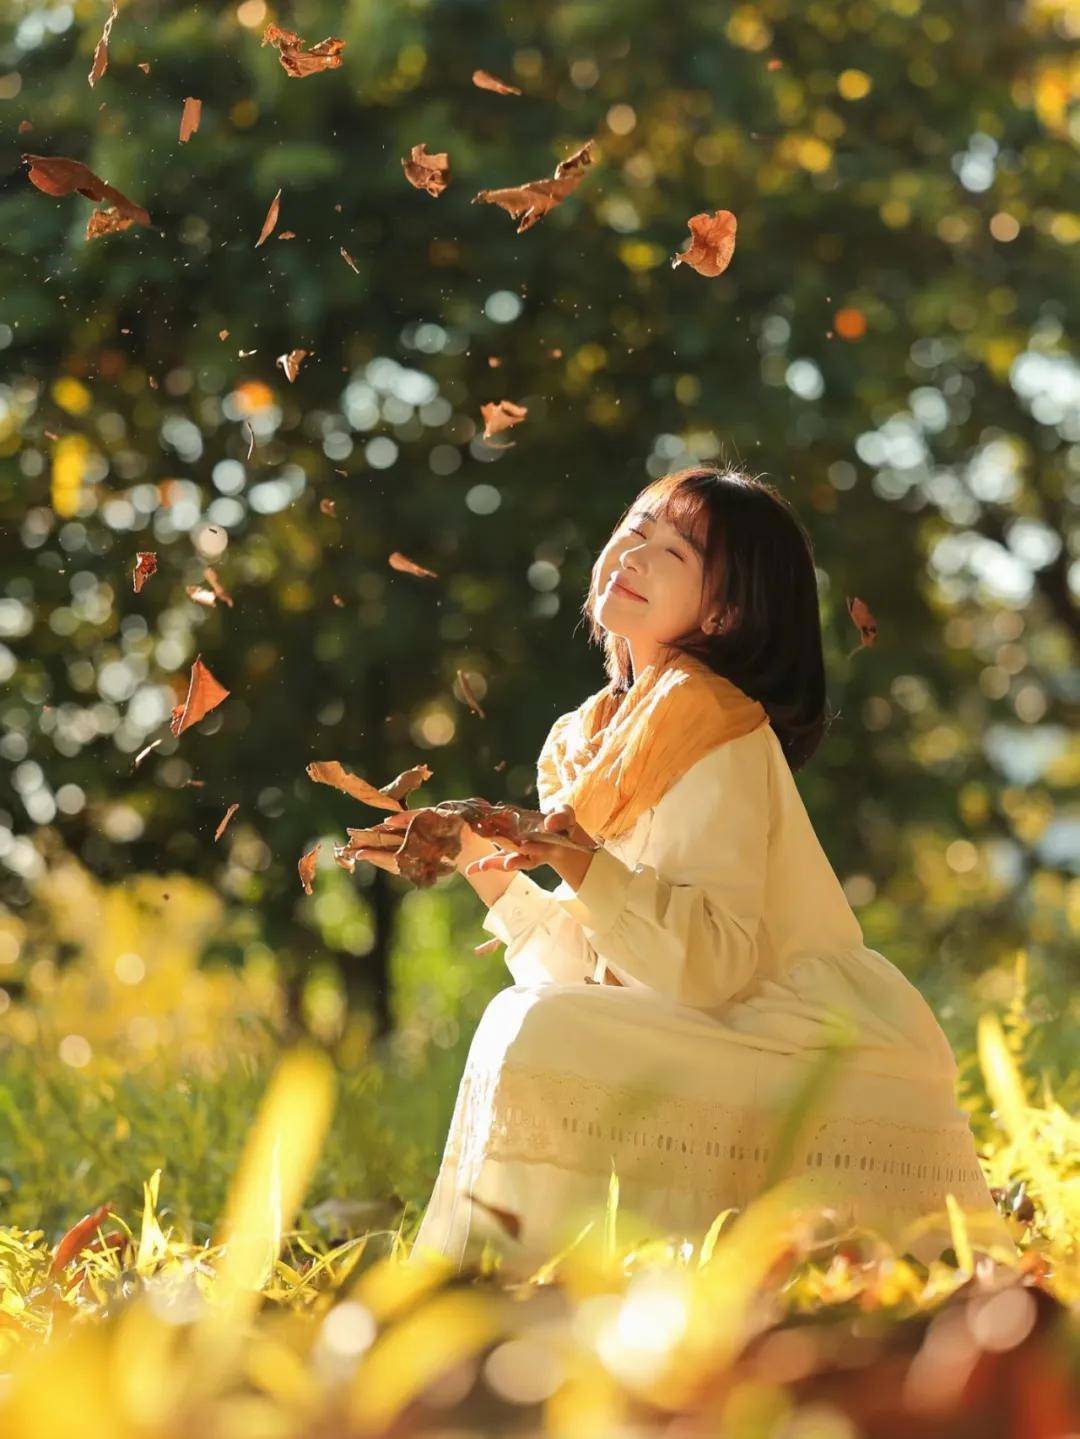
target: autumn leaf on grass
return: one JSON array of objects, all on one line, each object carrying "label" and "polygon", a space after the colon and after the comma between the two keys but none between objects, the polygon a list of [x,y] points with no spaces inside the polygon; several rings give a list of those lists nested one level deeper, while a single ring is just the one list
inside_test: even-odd
[{"label": "autumn leaf on grass", "polygon": [[482,405],[481,410],[484,421],[483,440],[489,440],[500,433],[522,422],[527,417],[528,409],[509,400],[503,400]]},{"label": "autumn leaf on grass", "polygon": [[305,894],[309,895],[313,894],[312,883],[315,874],[317,859],[321,846],[321,842],[316,844],[313,848],[304,854],[298,862],[298,872]]},{"label": "autumn leaf on grass", "polygon": [[672,269],[682,263],[686,263],[703,276],[714,277],[722,273],[728,266],[734,253],[737,223],[735,215],[728,210],[718,210],[713,215],[703,212],[690,218],[687,223],[691,233],[691,243],[685,250],[672,257]]},{"label": "autumn leaf on grass", "polygon": [[282,189],[280,187],[270,205],[255,247],[261,246],[273,231],[278,222]]},{"label": "autumn leaf on grass", "polygon": [[456,678],[463,697],[469,708],[481,718],[486,718],[485,713],[472,688],[471,684],[465,671],[457,669]]},{"label": "autumn leaf on grass", "polygon": [[127,222],[148,226],[152,223],[148,212],[99,177],[84,164],[66,157],[33,155],[23,153],[22,158],[30,167],[27,178],[42,192],[55,197],[61,197],[77,192],[96,202],[108,201]]},{"label": "autumn leaf on grass", "polygon": [[451,178],[448,153],[442,152],[428,155],[424,143],[412,146],[409,158],[403,158],[401,162],[407,179],[414,187],[424,190],[432,196],[438,196],[445,190]]},{"label": "autumn leaf on grass", "polygon": [[177,737],[190,726],[197,723],[226,698],[230,692],[221,685],[197,656],[191,668],[188,693],[183,704],[173,708],[170,725],[172,734]]},{"label": "autumn leaf on grass", "polygon": [[413,561],[399,551],[393,551],[387,559],[391,567],[401,572],[421,577],[429,577],[434,578],[438,577],[437,572],[426,568]]},{"label": "autumn leaf on grass", "polygon": [[305,48],[306,42],[296,34],[271,23],[264,30],[261,45],[272,44],[278,49],[281,65],[291,77],[300,78],[322,71],[340,67],[343,63],[341,53],[346,43],[344,39],[331,35],[309,50]]},{"label": "autumn leaf on grass", "polygon": [[235,802],[230,804],[224,815],[218,824],[214,834],[214,842],[217,842],[225,831],[231,819],[238,809],[240,805]]},{"label": "autumn leaf on grass", "polygon": [[180,143],[185,143],[198,131],[201,120],[202,100],[195,97],[185,97],[180,124],[179,137]]},{"label": "autumn leaf on grass", "polygon": [[133,573],[133,588],[135,593],[140,593],[146,582],[157,570],[157,557],[155,552],[137,552],[135,565]]},{"label": "autumn leaf on grass", "polygon": [[476,87],[504,95],[522,95],[521,89],[507,84],[488,72],[481,69],[475,69],[472,75],[472,82]]},{"label": "autumn leaf on grass", "polygon": [[858,597],[853,597],[846,600],[850,617],[860,633],[860,643],[849,653],[848,658],[863,648],[873,645],[877,637],[877,622],[867,604]]},{"label": "autumn leaf on grass", "polygon": [[305,349],[295,349],[277,357],[276,362],[283,370],[290,383],[294,383],[304,360],[311,352]]},{"label": "autumn leaf on grass", "polygon": [[529,229],[570,195],[580,183],[586,168],[593,163],[594,140],[589,141],[557,166],[553,178],[525,182],[519,186],[480,191],[471,203],[484,202],[498,205],[514,218],[521,218],[516,233],[522,233]]},{"label": "autumn leaf on grass", "polygon": [[329,785],[370,806],[397,812],[405,808],[401,800],[432,777],[432,772],[426,764],[417,765],[398,775],[388,784],[378,788],[347,770],[337,761],[310,762],[305,771],[313,781]]},{"label": "autumn leaf on grass", "polygon": [[112,0],[111,12],[104,24],[103,33],[96,46],[91,69],[88,75],[88,80],[91,87],[95,86],[97,81],[105,74],[108,66],[108,45],[112,27],[118,15],[118,9],[116,0]]}]

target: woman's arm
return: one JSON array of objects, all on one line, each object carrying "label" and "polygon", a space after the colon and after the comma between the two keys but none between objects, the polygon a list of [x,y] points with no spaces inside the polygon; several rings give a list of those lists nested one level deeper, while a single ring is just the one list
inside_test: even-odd
[{"label": "woman's arm", "polygon": [[648,851],[655,863],[628,866],[603,847],[592,856],[583,877],[569,868],[564,877],[577,893],[554,901],[579,926],[593,949],[622,978],[634,978],[682,1004],[711,1009],[722,1005],[747,983],[754,970],[757,931],[763,914],[770,808],[767,735],[758,730],[716,747],[689,769],[655,807]]}]

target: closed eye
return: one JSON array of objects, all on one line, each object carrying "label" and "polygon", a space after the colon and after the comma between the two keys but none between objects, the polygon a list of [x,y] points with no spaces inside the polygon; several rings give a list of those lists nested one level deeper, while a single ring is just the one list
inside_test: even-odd
[{"label": "closed eye", "polygon": [[[667,551],[685,563],[685,557],[678,551],[670,547]],[[630,532],[638,535],[643,538],[647,538],[641,530],[631,526],[629,528]]]}]

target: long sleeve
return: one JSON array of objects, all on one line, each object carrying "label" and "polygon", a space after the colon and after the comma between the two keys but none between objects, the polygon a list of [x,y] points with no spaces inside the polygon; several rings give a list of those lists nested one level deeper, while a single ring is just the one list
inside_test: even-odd
[{"label": "long sleeve", "polygon": [[547,891],[523,871],[518,871],[504,892],[487,911],[481,927],[505,943],[504,960],[516,984],[534,984],[582,982],[592,977],[597,964],[597,956],[580,924],[563,910],[557,897],[559,893],[572,894],[569,886],[562,884],[553,892]]},{"label": "long sleeve", "polygon": [[668,791],[654,809],[647,851],[654,863],[627,865],[605,847],[596,852],[577,894],[554,899],[567,916],[578,923],[592,946],[620,980],[637,980],[679,1003],[711,1010],[723,1005],[750,980],[755,966],[756,938],[763,913],[770,815],[768,738],[761,729],[725,743],[702,757]]}]

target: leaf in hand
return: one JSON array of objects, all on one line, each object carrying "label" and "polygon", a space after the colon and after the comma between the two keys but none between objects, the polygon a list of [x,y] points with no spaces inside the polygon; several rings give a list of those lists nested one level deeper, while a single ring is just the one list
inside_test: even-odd
[{"label": "leaf in hand", "polygon": [[580,149],[557,165],[553,178],[528,181],[521,185],[478,192],[472,203],[483,202],[498,205],[514,218],[521,218],[516,233],[524,233],[568,197],[579,185],[588,166],[593,163],[594,140],[589,140]]},{"label": "leaf in hand", "polygon": [[412,146],[409,156],[401,161],[406,178],[415,187],[435,197],[439,196],[445,190],[451,179],[448,152],[439,152],[429,155],[424,143]]}]

